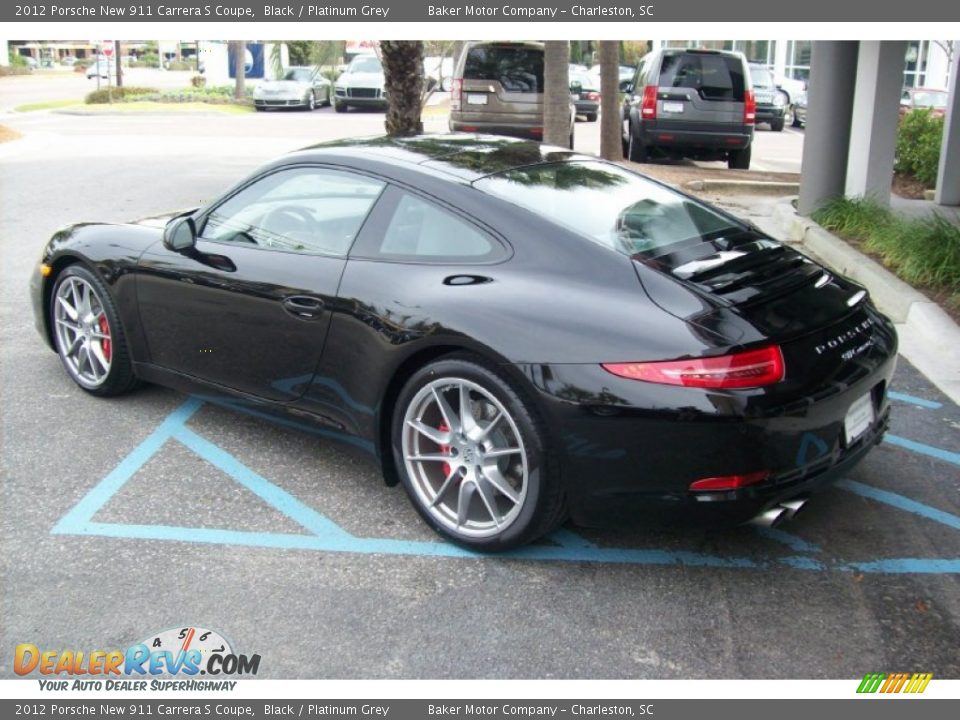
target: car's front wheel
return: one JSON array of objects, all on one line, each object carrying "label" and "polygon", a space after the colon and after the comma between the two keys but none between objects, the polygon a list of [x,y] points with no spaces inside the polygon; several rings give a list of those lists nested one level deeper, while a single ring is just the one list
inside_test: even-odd
[{"label": "car's front wheel", "polygon": [[83,389],[95,395],[106,396],[118,395],[132,389],[137,383],[123,330],[116,310],[107,288],[95,274],[81,265],[72,265],[65,269],[57,278],[51,297],[50,317],[57,352],[70,377]]},{"label": "car's front wheel", "polygon": [[314,92],[311,91],[306,95],[304,103],[306,111],[311,111],[315,110],[316,106],[316,98]]},{"label": "car's front wheel", "polygon": [[392,448],[401,479],[414,507],[432,528],[455,543],[477,551],[502,551],[527,543],[552,530],[564,518],[564,498],[558,480],[550,469],[545,434],[530,407],[498,372],[467,359],[447,358],[431,363],[412,375],[399,395],[393,419]]},{"label": "car's front wheel", "polygon": [[336,99],[332,101],[334,111],[338,113],[342,113],[347,111],[347,106],[341,102]]}]

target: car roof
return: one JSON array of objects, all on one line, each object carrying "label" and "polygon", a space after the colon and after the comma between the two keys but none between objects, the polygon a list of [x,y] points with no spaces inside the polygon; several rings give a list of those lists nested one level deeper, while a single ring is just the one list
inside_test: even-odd
[{"label": "car roof", "polygon": [[527,140],[489,135],[459,134],[423,135],[406,138],[377,137],[335,141],[313,145],[294,152],[281,159],[277,164],[289,164],[299,162],[329,162],[335,159],[344,160],[355,166],[375,166],[385,174],[397,176],[414,172],[467,185],[483,177],[519,167],[576,160],[599,161],[597,157],[578,154],[564,148],[545,145]]}]

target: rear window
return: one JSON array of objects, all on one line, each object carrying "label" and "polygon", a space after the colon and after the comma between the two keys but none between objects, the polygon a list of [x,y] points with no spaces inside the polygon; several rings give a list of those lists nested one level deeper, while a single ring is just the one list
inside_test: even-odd
[{"label": "rear window", "polygon": [[517,168],[476,180],[475,187],[568,227],[592,240],[631,257],[638,255],[658,256],[668,247],[742,229],[723,216],[692,200],[615,165],[591,161],[539,165]]},{"label": "rear window", "polygon": [[542,49],[516,46],[477,46],[470,49],[466,58],[464,70],[464,80],[483,80],[499,82],[506,92],[543,93],[544,58]]},{"label": "rear window", "polygon": [[743,64],[739,58],[721,55],[690,53],[666,54],[662,60],[659,83],[660,87],[690,88],[696,90],[702,98],[709,100],[721,100],[744,101],[744,81]]}]

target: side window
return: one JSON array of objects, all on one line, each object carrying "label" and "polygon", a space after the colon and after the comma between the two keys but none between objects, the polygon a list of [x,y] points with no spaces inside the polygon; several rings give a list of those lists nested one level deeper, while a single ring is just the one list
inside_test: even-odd
[{"label": "side window", "polygon": [[465,220],[431,202],[405,192],[400,198],[390,219],[376,255],[401,260],[444,261],[488,261],[498,259],[505,253],[503,247],[489,236]]},{"label": "side window", "polygon": [[306,254],[346,255],[361,226],[384,187],[384,183],[367,177],[343,171],[314,168],[294,168],[273,173],[256,181],[217,207],[207,217],[200,235],[207,240]]}]

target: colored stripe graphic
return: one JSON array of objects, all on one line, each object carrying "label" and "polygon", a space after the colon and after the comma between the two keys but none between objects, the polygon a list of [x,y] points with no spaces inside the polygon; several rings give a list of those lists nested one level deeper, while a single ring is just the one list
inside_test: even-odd
[{"label": "colored stripe graphic", "polygon": [[868,673],[863,678],[856,692],[869,694],[878,692],[882,694],[909,693],[915,694],[924,692],[932,677],[931,673],[878,673]]}]

